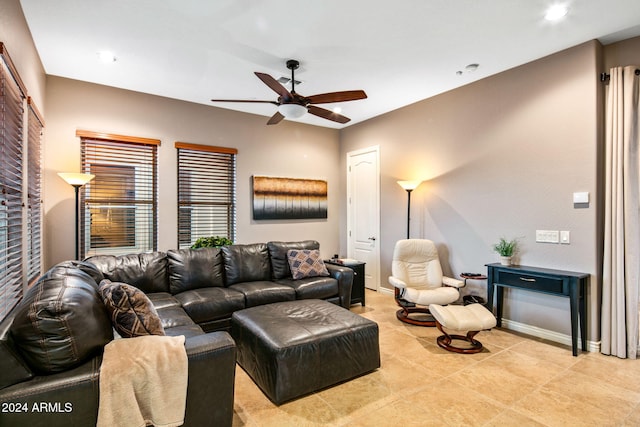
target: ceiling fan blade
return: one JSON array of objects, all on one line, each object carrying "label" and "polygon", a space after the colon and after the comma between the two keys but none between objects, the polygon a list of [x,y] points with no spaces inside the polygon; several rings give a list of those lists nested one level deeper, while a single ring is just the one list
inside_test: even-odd
[{"label": "ceiling fan blade", "polygon": [[269,103],[277,106],[280,104],[279,103],[275,101],[257,100],[242,100],[222,99],[211,99],[211,102],[226,102],[247,103]]},{"label": "ceiling fan blade", "polygon": [[352,91],[346,91],[327,93],[309,96],[307,99],[309,103],[316,104],[348,101],[364,99],[368,97],[363,90],[354,90]]},{"label": "ceiling fan blade", "polygon": [[290,92],[276,80],[268,74],[257,72],[253,73],[261,80],[270,88],[285,99],[290,99],[292,96]]},{"label": "ceiling fan blade", "polygon": [[279,112],[276,112],[269,120],[267,123],[267,125],[273,125],[277,124],[283,120],[286,117]]},{"label": "ceiling fan blade", "polygon": [[311,105],[307,107],[309,113],[325,119],[331,120],[343,124],[349,122],[351,119],[329,110]]}]

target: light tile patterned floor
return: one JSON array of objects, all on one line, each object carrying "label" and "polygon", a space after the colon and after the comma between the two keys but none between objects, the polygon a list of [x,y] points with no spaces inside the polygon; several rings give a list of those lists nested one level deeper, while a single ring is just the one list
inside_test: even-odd
[{"label": "light tile patterned floor", "polygon": [[403,324],[395,318],[396,306],[392,296],[367,290],[367,307],[353,306],[352,311],[376,321],[380,328],[381,368],[372,373],[279,406],[272,404],[241,368],[237,368],[233,427],[257,427],[352,426],[356,427],[389,426],[640,426],[640,361],[625,360],[594,353],[583,353],[576,357],[572,356],[570,347],[563,346],[499,329],[482,332],[476,337],[486,346],[484,351],[474,355],[460,355],[441,350],[434,341],[440,332],[435,328],[425,328]]}]

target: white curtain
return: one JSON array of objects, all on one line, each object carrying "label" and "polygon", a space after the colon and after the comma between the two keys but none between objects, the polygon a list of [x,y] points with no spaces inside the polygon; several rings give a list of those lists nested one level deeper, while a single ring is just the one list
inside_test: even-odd
[{"label": "white curtain", "polygon": [[636,73],[637,66],[616,67],[610,70],[610,80],[607,91],[605,151],[605,213],[601,337],[601,353],[624,358],[636,359],[638,340],[639,273],[640,267],[640,209],[639,126],[640,122],[639,103],[639,77]]}]

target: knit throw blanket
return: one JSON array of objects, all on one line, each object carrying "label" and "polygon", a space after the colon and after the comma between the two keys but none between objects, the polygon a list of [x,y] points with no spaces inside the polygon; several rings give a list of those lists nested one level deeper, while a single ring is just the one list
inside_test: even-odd
[{"label": "knit throw blanket", "polygon": [[161,427],[179,426],[183,424],[185,415],[188,367],[186,351],[184,347],[185,336],[174,337],[150,335],[132,338],[115,339],[105,346],[103,359],[100,371],[100,397],[97,427],[142,427],[150,425]]}]

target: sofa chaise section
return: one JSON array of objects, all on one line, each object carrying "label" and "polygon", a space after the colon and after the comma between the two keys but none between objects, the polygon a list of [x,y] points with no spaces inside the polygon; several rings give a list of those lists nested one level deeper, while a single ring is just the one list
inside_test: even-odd
[{"label": "sofa chaise section", "polygon": [[[73,261],[59,264],[48,271],[26,293],[22,301],[0,324],[0,404],[14,409],[0,416],[0,426],[28,425],[32,427],[81,426],[95,426],[98,412],[100,369],[104,346],[114,338],[111,320],[98,293],[98,284],[104,275],[91,264]],[[188,384],[184,426],[232,425],[236,351],[235,342],[226,331],[206,333],[186,315],[176,300],[167,292],[158,292],[153,295],[167,335],[185,335],[185,346],[188,362]],[[156,254],[148,254],[141,259],[155,258]]]}]

